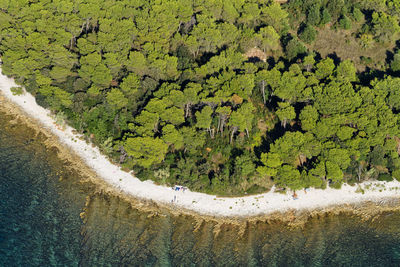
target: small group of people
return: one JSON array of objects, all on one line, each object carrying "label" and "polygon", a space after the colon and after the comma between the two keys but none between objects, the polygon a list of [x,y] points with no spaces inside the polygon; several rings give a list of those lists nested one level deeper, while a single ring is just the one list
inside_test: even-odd
[{"label": "small group of people", "polygon": [[187,188],[183,186],[174,185],[176,186],[172,187],[172,190],[177,191],[181,191],[182,189],[182,192],[185,192]]},{"label": "small group of people", "polygon": [[[299,198],[295,191],[294,191],[292,196],[293,200],[298,200]],[[308,188],[304,188],[304,193],[307,194],[307,192],[311,189]]]},{"label": "small group of people", "polygon": [[[174,191],[179,191],[177,192],[182,191],[184,193],[187,189],[187,187],[176,185],[171,188]],[[175,194],[174,197],[171,201],[171,203],[173,203],[177,202],[177,197]]]}]

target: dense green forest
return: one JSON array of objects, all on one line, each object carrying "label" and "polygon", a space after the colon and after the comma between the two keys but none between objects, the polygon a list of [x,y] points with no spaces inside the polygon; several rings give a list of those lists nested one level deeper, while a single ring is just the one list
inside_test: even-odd
[{"label": "dense green forest", "polygon": [[194,190],[227,195],[265,191],[274,184],[283,189],[299,189],[305,187],[339,187],[344,182],[352,183],[370,179],[388,180],[400,178],[400,131],[398,126],[400,106],[400,54],[395,43],[399,38],[400,0],[293,0],[283,4],[265,0],[0,0],[0,51],[3,73],[12,76],[32,94],[40,105],[52,110],[59,120],[65,120],[99,147],[117,163],[133,171],[140,179],[151,179],[161,184],[182,184]]}]

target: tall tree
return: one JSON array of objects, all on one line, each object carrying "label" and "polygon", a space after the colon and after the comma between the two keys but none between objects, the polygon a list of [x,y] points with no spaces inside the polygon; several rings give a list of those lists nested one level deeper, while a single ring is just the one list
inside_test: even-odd
[{"label": "tall tree", "polygon": [[196,127],[202,129],[207,129],[207,130],[212,138],[214,137],[214,131],[211,130],[212,117],[213,111],[211,107],[207,105],[208,106],[202,107],[204,108],[200,111],[197,111],[195,115],[197,120]]},{"label": "tall tree", "polygon": [[158,138],[146,137],[135,137],[131,138],[127,138],[123,145],[126,152],[133,158],[135,163],[145,168],[148,168],[155,164],[161,163],[164,159],[167,152],[168,146],[165,142]]}]

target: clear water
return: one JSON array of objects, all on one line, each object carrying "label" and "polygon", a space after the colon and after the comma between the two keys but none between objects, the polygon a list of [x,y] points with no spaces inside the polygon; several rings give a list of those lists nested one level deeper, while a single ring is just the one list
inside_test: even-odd
[{"label": "clear water", "polygon": [[[164,211],[156,215],[139,209],[124,200],[106,193],[96,192],[93,185],[79,183],[79,174],[69,169],[66,163],[57,158],[55,149],[47,150],[43,143],[44,137],[18,124],[10,124],[10,117],[0,112],[0,266],[400,266],[400,214],[396,212],[387,212],[368,220],[362,220],[357,216],[351,214],[327,215],[310,218],[304,227],[290,227],[280,221],[248,221],[244,229],[234,224],[211,221],[203,221],[191,216],[177,216]],[[86,204],[86,221],[82,221],[80,215]]]}]

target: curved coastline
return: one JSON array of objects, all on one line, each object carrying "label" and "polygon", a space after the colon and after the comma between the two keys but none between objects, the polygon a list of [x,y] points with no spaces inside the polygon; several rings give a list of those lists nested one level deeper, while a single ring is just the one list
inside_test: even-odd
[{"label": "curved coastline", "polygon": [[298,199],[294,200],[290,194],[275,193],[273,189],[269,192],[261,194],[241,197],[219,197],[203,193],[193,192],[189,190],[176,192],[169,187],[154,184],[152,181],[141,181],[130,173],[124,171],[118,166],[111,163],[106,156],[102,155],[98,148],[86,143],[80,134],[73,134],[73,128],[66,126],[64,130],[59,129],[50,116],[50,112],[37,104],[34,97],[28,93],[18,96],[14,96],[9,89],[16,85],[13,79],[0,74],[0,93],[9,101],[17,106],[29,116],[57,137],[61,143],[65,145],[81,158],[86,165],[96,172],[99,177],[108,184],[126,194],[136,198],[170,206],[174,209],[191,211],[199,214],[220,217],[252,217],[279,212],[283,213],[289,211],[308,211],[335,206],[344,206],[358,204],[365,202],[381,203],[389,199],[398,199],[400,195],[400,182],[396,181],[389,182],[369,181],[353,186],[345,184],[339,190],[330,188],[324,189],[311,189],[307,191],[297,191]]}]

